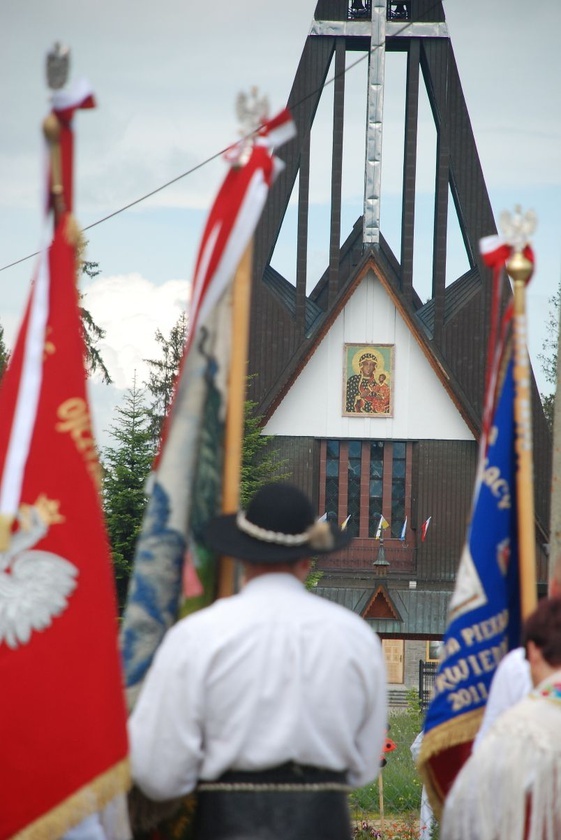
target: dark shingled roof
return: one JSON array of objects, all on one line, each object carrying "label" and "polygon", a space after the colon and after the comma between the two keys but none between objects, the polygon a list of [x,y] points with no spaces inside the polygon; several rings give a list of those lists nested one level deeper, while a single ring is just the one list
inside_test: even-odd
[{"label": "dark shingled roof", "polygon": [[[296,288],[278,272],[268,264],[264,272],[263,281],[294,317],[296,313]],[[306,301],[306,335],[311,334],[322,320],[325,315],[324,311],[311,299],[307,296]]]},{"label": "dark shingled roof", "polygon": [[[438,591],[430,591],[419,589],[397,589],[389,587],[388,592],[403,620],[383,619],[367,620],[376,632],[383,634],[416,635],[430,635],[443,636],[447,625],[447,613],[451,592],[442,590]],[[344,587],[323,587],[319,584],[313,591],[320,596],[346,607],[361,616],[374,593],[374,588]]]},{"label": "dark shingled roof", "polygon": [[[480,291],[481,285],[481,279],[477,269],[471,269],[463,275],[446,289],[445,300],[444,317],[445,323],[464,307],[464,305]],[[434,321],[435,299],[433,298],[426,303],[416,312],[416,316],[430,336],[432,336]]]}]

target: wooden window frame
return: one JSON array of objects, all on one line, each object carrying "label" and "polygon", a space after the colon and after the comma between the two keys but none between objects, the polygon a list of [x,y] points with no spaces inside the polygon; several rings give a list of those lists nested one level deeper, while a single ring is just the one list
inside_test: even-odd
[{"label": "wooden window frame", "polygon": [[[370,446],[373,440],[361,440],[362,447],[360,483],[361,487],[360,508],[359,539],[375,539],[369,532],[369,488]],[[348,514],[348,444],[357,439],[339,439],[339,491],[337,517],[339,525],[345,520]],[[382,513],[386,520],[391,523],[393,477],[393,440],[383,440],[383,466]],[[412,457],[414,445],[409,441],[396,441],[406,443],[405,474],[405,515],[411,528]],[[320,513],[325,512],[326,495],[325,491],[327,452],[327,439],[321,439],[320,444],[320,466],[318,504]],[[399,542],[399,538],[386,533],[383,540]]]},{"label": "wooden window frame", "polygon": [[431,645],[442,645],[442,640],[427,640],[426,643],[425,662],[439,662],[439,653],[435,656],[431,654]]}]

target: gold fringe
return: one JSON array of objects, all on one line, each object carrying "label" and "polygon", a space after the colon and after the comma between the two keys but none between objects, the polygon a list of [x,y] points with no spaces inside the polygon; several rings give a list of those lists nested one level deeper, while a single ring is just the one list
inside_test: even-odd
[{"label": "gold fringe", "polygon": [[428,762],[432,756],[445,750],[474,739],[480,727],[483,715],[483,709],[476,709],[440,725],[423,737],[422,743],[417,762],[417,768],[427,792],[431,807],[437,819],[441,819],[444,802],[442,791],[435,782]]},{"label": "gold fringe", "polygon": [[67,242],[71,247],[75,248],[79,255],[84,249],[84,238],[83,233],[74,215],[70,213],[67,218],[65,229],[65,237]]},{"label": "gold fringe", "polygon": [[82,788],[74,793],[63,802],[17,833],[9,840],[58,840],[68,830],[91,814],[101,810],[114,798],[121,793],[125,793],[130,787],[131,783],[129,759],[126,758]]},{"label": "gold fringe", "polygon": [[0,551],[6,551],[9,547],[11,539],[11,528],[14,517],[6,514],[0,514]]}]

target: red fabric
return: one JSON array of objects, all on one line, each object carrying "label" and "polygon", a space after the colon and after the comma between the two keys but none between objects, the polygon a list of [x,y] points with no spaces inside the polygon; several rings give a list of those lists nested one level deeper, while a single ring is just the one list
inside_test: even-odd
[{"label": "red fabric", "polygon": [[[250,220],[251,216],[245,216],[245,230],[236,229],[240,216],[247,208],[250,189],[255,180],[261,178],[263,183],[269,188],[274,180],[277,161],[272,153],[270,139],[275,137],[280,146],[296,131],[289,110],[285,109],[275,117],[262,125],[259,131],[260,142],[253,144],[248,162],[240,166],[237,154],[240,147],[239,142],[228,149],[224,158],[232,164],[212,206],[207,219],[199,248],[195,267],[189,315],[189,330],[176,382],[182,379],[183,367],[190,345],[197,333],[198,319],[208,291],[213,285],[217,286],[218,268],[226,263],[229,270],[228,282],[233,278],[238,263],[232,260],[232,231],[236,230],[238,242],[246,236],[249,241],[258,219]],[[165,419],[160,449],[155,461],[155,468],[159,464],[163,447],[166,441],[173,411],[173,406]]]},{"label": "red fabric", "polygon": [[61,130],[60,137],[60,148],[62,183],[65,206],[65,210],[71,212],[73,208],[73,133],[71,127],[72,120],[75,110],[80,109],[88,109],[96,107],[94,97],[90,95],[81,100],[77,101],[74,105],[63,109],[54,109],[53,112],[59,120]]},{"label": "red fabric", "polygon": [[[487,360],[485,378],[483,430],[483,442],[488,442],[489,426],[494,406],[497,375],[497,367],[502,351],[502,346],[505,336],[505,329],[513,313],[507,308],[501,323],[500,304],[502,293],[502,281],[505,264],[513,252],[513,247],[497,236],[492,236],[481,240],[480,245],[482,259],[485,265],[493,270],[493,281],[491,302],[490,325],[487,349]],[[535,259],[533,249],[527,244],[521,253],[534,265]]]},{"label": "red fabric", "polygon": [[[270,184],[272,179],[274,167],[272,156],[266,146],[255,146],[247,164],[241,167],[231,168],[224,181],[209,214],[203,234],[195,268],[195,277],[198,281],[199,289],[194,289],[195,300],[198,305],[196,309],[191,311],[190,336],[194,335],[200,305],[221,260],[230,238],[232,229],[237,221],[240,208],[246,196],[248,187],[256,172],[261,172],[265,183]],[[217,237],[205,271],[201,274],[201,268],[210,237],[217,232]]]},{"label": "red fabric", "polygon": [[467,741],[434,754],[428,759],[427,768],[430,772],[433,784],[441,802],[443,803],[450,790],[457,775],[469,757],[471,753],[473,741]]},{"label": "red fabric", "polygon": [[[57,502],[64,521],[53,525],[33,549],[53,552],[78,568],[77,587],[68,597],[67,607],[43,630],[33,630],[28,641],[12,648],[0,640],[0,739],[2,759],[0,763],[0,839],[5,840],[62,803],[65,799],[127,757],[126,718],[117,640],[117,612],[109,549],[101,512],[99,494],[92,475],[97,465],[86,394],[83,344],[75,280],[75,256],[62,231],[67,220],[63,216],[55,235],[49,258],[50,276],[49,310],[39,403],[22,485],[21,504],[33,505],[41,494]],[[26,315],[11,362],[0,389],[0,475],[4,471],[17,394],[20,383],[25,335],[29,323]]]}]

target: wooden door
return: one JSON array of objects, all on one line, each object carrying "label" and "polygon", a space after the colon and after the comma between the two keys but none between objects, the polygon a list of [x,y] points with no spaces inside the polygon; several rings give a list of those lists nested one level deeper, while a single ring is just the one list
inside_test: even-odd
[{"label": "wooden door", "polygon": [[389,684],[403,684],[404,680],[404,639],[383,639],[382,644],[386,665],[388,681]]}]

